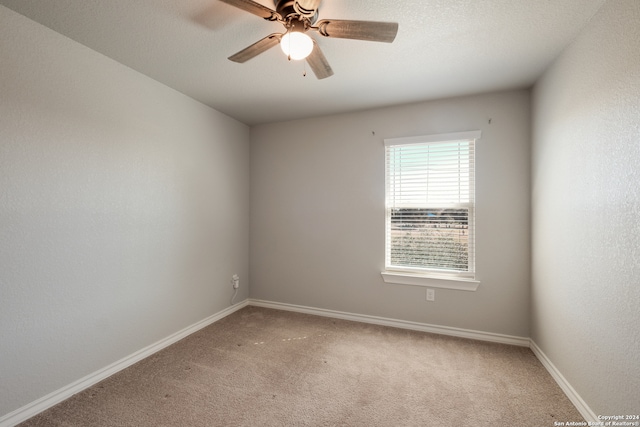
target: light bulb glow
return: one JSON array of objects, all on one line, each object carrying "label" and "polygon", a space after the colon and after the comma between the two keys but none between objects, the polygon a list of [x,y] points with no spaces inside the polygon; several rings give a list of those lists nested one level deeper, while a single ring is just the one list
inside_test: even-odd
[{"label": "light bulb glow", "polygon": [[296,31],[290,31],[283,36],[280,43],[282,51],[289,57],[294,60],[300,60],[305,58],[313,51],[313,40],[306,34]]}]

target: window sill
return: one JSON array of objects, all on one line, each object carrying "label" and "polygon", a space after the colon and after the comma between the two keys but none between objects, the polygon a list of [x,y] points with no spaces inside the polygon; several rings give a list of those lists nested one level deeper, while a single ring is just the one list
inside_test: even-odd
[{"label": "window sill", "polygon": [[394,271],[384,271],[380,273],[386,283],[400,284],[407,285],[460,290],[469,291],[476,291],[481,281],[468,278],[460,277],[446,277],[423,274],[419,274]]}]

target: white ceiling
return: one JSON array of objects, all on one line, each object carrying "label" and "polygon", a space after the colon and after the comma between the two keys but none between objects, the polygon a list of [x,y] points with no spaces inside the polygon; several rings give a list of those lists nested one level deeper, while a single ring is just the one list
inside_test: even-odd
[{"label": "white ceiling", "polygon": [[[573,39],[606,0],[362,0],[324,0],[320,6],[319,18],[349,19],[399,22],[397,39],[391,44],[340,39],[329,39],[313,34],[335,72],[330,78],[318,81],[307,66],[307,76],[303,78],[304,62],[289,61],[277,47],[243,64],[232,63],[227,57],[273,32],[281,32],[282,26],[214,0],[0,0],[1,4],[64,35],[249,125],[294,119],[446,97],[531,86],[549,64]],[[274,9],[272,0],[256,0],[262,4]]]}]

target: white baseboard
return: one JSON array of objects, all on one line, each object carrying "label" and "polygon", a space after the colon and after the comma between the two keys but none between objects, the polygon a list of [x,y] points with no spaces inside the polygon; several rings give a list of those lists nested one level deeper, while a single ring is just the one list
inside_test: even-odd
[{"label": "white baseboard", "polygon": [[24,406],[0,418],[0,427],[9,427],[14,426],[61,402],[118,372],[163,349],[174,343],[223,318],[248,305],[249,301],[245,300],[221,311],[157,342],[138,351],[110,365],[84,377],[31,403]]},{"label": "white baseboard", "polygon": [[289,304],[253,299],[248,299],[249,305],[268,308],[290,311],[354,321],[419,331],[472,339],[513,345],[525,347],[529,347],[530,343],[530,338],[507,335],[450,327],[427,324],[402,320],[392,319],[374,316],[350,313]]},{"label": "white baseboard", "polygon": [[530,340],[530,347],[533,352],[573,404],[587,422],[597,423],[599,420],[594,412],[590,408],[577,392],[564,377],[546,355],[533,340]]}]

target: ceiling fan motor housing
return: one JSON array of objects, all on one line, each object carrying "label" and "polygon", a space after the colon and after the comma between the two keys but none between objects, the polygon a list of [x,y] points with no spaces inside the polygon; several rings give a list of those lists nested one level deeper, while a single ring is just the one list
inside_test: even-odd
[{"label": "ceiling fan motor housing", "polygon": [[301,17],[305,19],[312,25],[315,23],[318,17],[318,10],[307,10],[303,8],[294,0],[274,0],[276,10],[284,20],[289,20],[290,17],[292,22],[296,20]]}]

